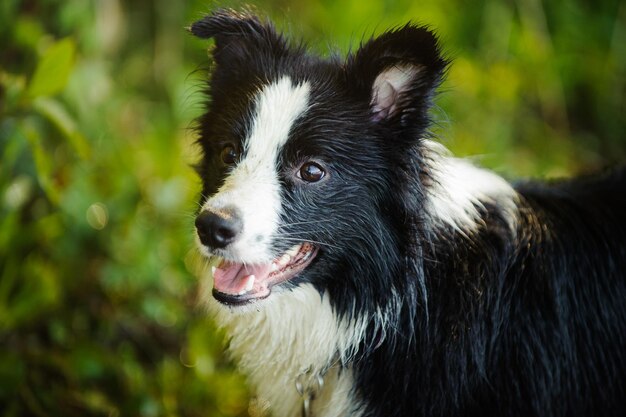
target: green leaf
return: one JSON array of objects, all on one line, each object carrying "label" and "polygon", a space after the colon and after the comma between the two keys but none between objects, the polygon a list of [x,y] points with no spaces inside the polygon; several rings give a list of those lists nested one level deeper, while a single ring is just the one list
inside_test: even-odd
[{"label": "green leaf", "polygon": [[41,135],[29,118],[26,118],[20,125],[18,132],[26,139],[30,146],[33,154],[38,181],[40,185],[48,197],[54,204],[58,204],[60,197],[59,191],[53,180],[53,164],[51,158],[46,152],[41,142]]},{"label": "green leaf", "polygon": [[3,98],[0,102],[0,112],[6,112],[8,115],[15,111],[18,106],[18,103],[24,92],[26,87],[26,77],[20,74],[16,75],[5,72],[0,67],[0,87],[3,91]]},{"label": "green leaf", "polygon": [[29,96],[34,97],[55,95],[64,89],[74,64],[75,53],[76,49],[75,42],[69,37],[57,42],[47,50],[38,64],[30,84],[28,91]]},{"label": "green leaf", "polygon": [[67,111],[62,104],[55,100],[49,98],[41,97],[34,100],[33,105],[34,109],[49,120],[64,134],[81,158],[85,159],[89,158],[91,151],[89,144],[85,138],[78,129],[74,120]]}]

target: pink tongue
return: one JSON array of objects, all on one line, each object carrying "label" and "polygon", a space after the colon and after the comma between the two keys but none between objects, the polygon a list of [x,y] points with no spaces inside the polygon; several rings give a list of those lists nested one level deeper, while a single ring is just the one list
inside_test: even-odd
[{"label": "pink tongue", "polygon": [[243,291],[245,291],[250,275],[255,275],[255,281],[251,292],[257,292],[264,289],[267,289],[271,264],[249,265],[245,265],[224,260],[216,269],[214,273],[214,289],[222,293],[233,295],[237,295]]}]

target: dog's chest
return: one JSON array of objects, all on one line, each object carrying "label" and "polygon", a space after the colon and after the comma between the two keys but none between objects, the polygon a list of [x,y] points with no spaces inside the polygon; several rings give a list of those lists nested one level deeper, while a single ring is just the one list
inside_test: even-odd
[{"label": "dog's chest", "polygon": [[[326,297],[322,297],[313,287],[305,285],[296,289],[273,295],[258,308],[246,307],[248,311],[231,311],[216,304],[212,306],[218,323],[226,329],[230,338],[229,351],[242,371],[247,377],[257,397],[256,403],[261,406],[268,405],[274,417],[291,417],[300,415],[303,399],[296,388],[296,383],[301,382],[305,387],[310,386],[318,391],[312,403],[312,416],[317,417],[354,416],[357,403],[352,391],[353,380],[351,370],[340,366],[342,360],[350,356],[359,336],[359,330],[354,326],[344,325],[335,315]],[[318,390],[316,380],[319,375],[323,378],[323,386]]]}]

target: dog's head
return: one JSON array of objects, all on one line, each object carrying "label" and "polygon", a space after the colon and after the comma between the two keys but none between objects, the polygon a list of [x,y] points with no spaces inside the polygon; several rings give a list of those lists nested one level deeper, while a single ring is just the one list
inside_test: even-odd
[{"label": "dog's head", "polygon": [[387,32],[366,42],[345,60],[320,58],[309,55],[302,45],[294,46],[269,24],[250,14],[220,10],[193,24],[190,30],[195,36],[215,39],[212,55],[215,64],[208,89],[209,102],[206,114],[200,120],[200,144],[204,155],[198,169],[203,182],[201,208],[196,220],[198,243],[203,254],[220,258],[214,273],[214,297],[221,302],[230,305],[247,304],[267,297],[274,291],[309,282],[321,289],[339,292],[358,290],[364,284],[358,280],[372,280],[393,266],[399,255],[396,249],[406,213],[399,209],[399,187],[406,188],[407,177],[416,172],[416,150],[428,124],[428,107],[447,63],[440,55],[435,36],[423,27],[408,25]]}]

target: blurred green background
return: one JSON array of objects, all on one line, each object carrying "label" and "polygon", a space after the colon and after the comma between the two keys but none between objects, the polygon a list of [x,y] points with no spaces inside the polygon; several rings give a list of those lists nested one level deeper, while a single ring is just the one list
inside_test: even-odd
[{"label": "blurred green background", "polygon": [[[248,390],[222,352],[222,338],[195,302],[197,281],[193,274],[192,225],[199,183],[190,166],[197,157],[192,126],[202,107],[201,86],[208,67],[207,42],[194,39],[183,28],[218,5],[204,1],[134,0],[1,0],[0,5],[0,411],[7,416],[246,416]],[[325,55],[331,50],[346,51],[366,35],[412,20],[436,27],[454,63],[437,101],[435,130],[443,142],[460,155],[478,155],[478,161],[511,178],[522,176],[556,177],[622,162],[625,156],[626,3],[618,1],[463,0],[409,1],[262,0],[254,4],[280,27],[306,39],[314,50]]]}]

